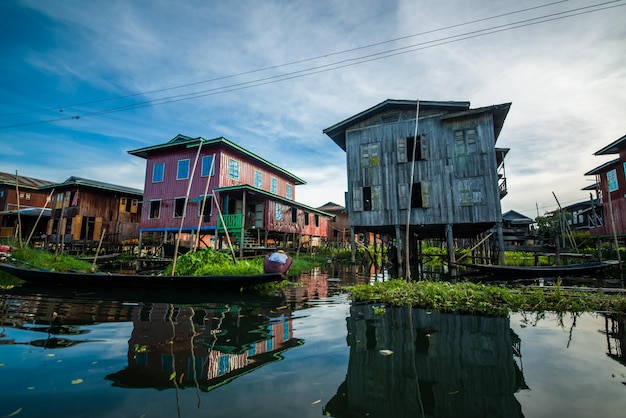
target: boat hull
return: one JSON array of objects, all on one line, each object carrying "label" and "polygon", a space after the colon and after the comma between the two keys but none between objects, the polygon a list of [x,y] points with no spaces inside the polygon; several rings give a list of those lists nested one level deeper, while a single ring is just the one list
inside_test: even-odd
[{"label": "boat hull", "polygon": [[531,279],[536,278],[574,277],[592,275],[597,273],[608,267],[619,265],[614,261],[599,262],[552,266],[508,266],[480,264],[458,263],[456,265],[475,270],[484,273],[495,275],[502,279],[507,278],[513,279],[522,278],[527,278]]},{"label": "boat hull", "polygon": [[29,283],[35,283],[39,285],[85,287],[128,288],[154,288],[177,289],[236,289],[253,285],[284,280],[285,276],[279,273],[271,273],[241,276],[225,276],[221,275],[211,276],[167,276],[96,273],[62,272],[21,268],[7,263],[0,263],[0,270],[16,277]]}]

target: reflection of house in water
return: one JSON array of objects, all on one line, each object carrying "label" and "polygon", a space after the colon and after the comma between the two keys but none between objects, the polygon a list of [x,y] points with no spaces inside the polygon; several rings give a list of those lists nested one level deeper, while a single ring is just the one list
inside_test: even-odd
[{"label": "reflection of house in water", "polygon": [[136,388],[154,387],[158,389],[196,387],[208,391],[258,367],[272,361],[279,360],[281,352],[302,344],[302,340],[294,339],[289,310],[285,309],[274,311],[265,308],[218,304],[193,307],[159,303],[138,307],[133,314],[133,331],[129,341],[128,368],[106,377],[118,386]]},{"label": "reflection of house in water", "polygon": [[383,315],[375,315],[373,305],[355,305],[351,306],[351,316],[347,319],[349,335],[350,356],[346,381],[339,387],[337,395],[326,404],[326,412],[337,417],[423,417],[427,416],[448,417],[476,416],[487,417],[522,417],[521,407],[514,395],[518,390],[525,388],[522,375],[514,358],[519,349],[519,339],[510,329],[509,318],[453,315],[406,308],[387,308]]},{"label": "reflection of house in water", "polygon": [[626,318],[615,316],[605,315],[605,332],[607,339],[607,356],[617,361],[626,367]]}]

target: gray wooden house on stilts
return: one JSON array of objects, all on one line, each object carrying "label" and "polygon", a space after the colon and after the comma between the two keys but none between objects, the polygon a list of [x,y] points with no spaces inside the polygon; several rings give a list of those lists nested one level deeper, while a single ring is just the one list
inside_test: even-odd
[{"label": "gray wooden house on stilts", "polygon": [[470,109],[470,102],[399,100],[389,99],[322,131],[346,152],[348,188],[346,202],[352,235],[360,233],[373,233],[389,237],[397,243],[397,259],[401,266],[403,259],[412,262],[422,239],[441,239],[446,241],[451,266],[455,261],[455,238],[475,239],[480,235],[494,230],[500,263],[504,264],[502,229],[501,199],[506,193],[506,181],[503,162],[508,151],[495,146],[512,103]]}]

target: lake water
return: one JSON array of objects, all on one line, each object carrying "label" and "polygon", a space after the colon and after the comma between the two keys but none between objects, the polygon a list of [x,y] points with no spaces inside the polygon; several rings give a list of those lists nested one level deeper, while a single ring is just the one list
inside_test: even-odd
[{"label": "lake water", "polygon": [[412,308],[388,308],[367,304],[352,304],[340,287],[360,280],[334,272],[315,271],[298,279],[300,284],[275,297],[252,294],[189,294],[70,292],[17,289],[0,292],[0,417],[420,417],[620,417],[626,409],[626,328],[624,320],[597,314],[570,316],[512,314],[508,319],[438,313]]}]

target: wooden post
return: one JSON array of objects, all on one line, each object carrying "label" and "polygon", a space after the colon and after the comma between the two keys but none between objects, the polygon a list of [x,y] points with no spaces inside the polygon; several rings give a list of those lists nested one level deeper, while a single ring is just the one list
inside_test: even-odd
[{"label": "wooden post", "polygon": [[456,260],[454,244],[453,229],[451,224],[446,224],[446,231],[448,259],[449,264],[450,272],[452,276],[456,276],[456,268],[455,266]]}]

